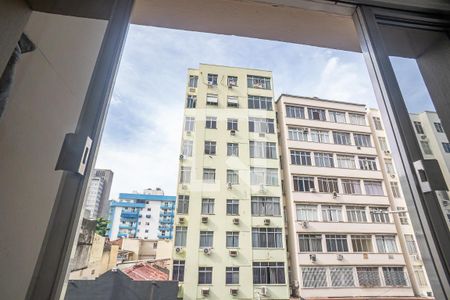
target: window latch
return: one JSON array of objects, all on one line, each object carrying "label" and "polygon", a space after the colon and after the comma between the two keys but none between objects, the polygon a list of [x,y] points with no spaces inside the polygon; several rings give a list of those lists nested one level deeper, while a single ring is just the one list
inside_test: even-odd
[{"label": "window latch", "polygon": [[88,136],[82,136],[78,134],[73,133],[69,133],[65,135],[65,136],[61,151],[56,165],[55,170],[60,170],[67,171],[81,175],[85,175],[86,167],[88,159],[90,154],[92,143],[92,139]]}]

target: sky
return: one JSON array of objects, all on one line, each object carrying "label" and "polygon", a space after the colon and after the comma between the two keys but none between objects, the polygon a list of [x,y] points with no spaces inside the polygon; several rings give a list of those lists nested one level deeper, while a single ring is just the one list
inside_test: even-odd
[{"label": "sky", "polygon": [[[161,187],[167,195],[176,195],[178,167],[180,149],[187,69],[196,68],[202,63],[269,70],[273,72],[275,99],[282,93],[361,103],[373,107],[377,107],[371,83],[362,54],[288,43],[231,36],[131,25],[117,77],[95,168],[110,169],[115,173],[110,198],[115,200],[121,192],[142,192],[143,189]],[[411,68],[411,62],[404,62],[400,70]]]}]

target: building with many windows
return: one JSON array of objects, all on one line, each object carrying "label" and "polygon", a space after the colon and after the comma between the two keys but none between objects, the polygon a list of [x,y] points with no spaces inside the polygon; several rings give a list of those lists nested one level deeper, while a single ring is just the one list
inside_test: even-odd
[{"label": "building with many windows", "polygon": [[106,218],[108,217],[109,207],[109,199],[112,182],[114,173],[110,170],[104,169],[94,169],[91,175],[89,182],[87,194],[86,193],[85,210],[86,218],[91,219],[95,219],[99,217]]},{"label": "building with many windows", "polygon": [[278,123],[282,161],[284,195],[287,218],[288,238],[292,287],[295,293],[306,299],[315,297],[349,299],[356,297],[375,297],[386,299],[401,297],[428,296],[431,291],[416,244],[413,230],[409,222],[406,207],[378,111],[374,110],[367,111],[365,105],[281,94],[277,101]]},{"label": "building with many windows", "polygon": [[172,239],[173,235],[173,229],[174,211],[176,196],[165,196],[162,190],[158,189],[154,190],[148,189],[141,194],[135,193],[119,193],[119,201],[111,201],[108,229],[108,235],[111,240],[124,237],[154,240],[159,239]]},{"label": "building with many windows", "polygon": [[273,102],[272,72],[266,71],[201,64],[199,69],[189,69],[181,150],[174,240],[172,278],[181,282],[180,297],[184,299],[196,299],[206,297],[210,299],[257,299],[261,298],[289,299],[289,290],[287,257],[278,152],[275,108]]}]

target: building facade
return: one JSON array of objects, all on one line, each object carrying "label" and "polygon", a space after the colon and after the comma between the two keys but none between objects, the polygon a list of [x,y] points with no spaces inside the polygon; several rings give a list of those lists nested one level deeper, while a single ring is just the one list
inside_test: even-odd
[{"label": "building facade", "polygon": [[[436,159],[441,169],[445,181],[448,187],[450,187],[450,144],[442,126],[441,122],[436,112],[425,111],[417,114],[410,114],[411,120],[413,124],[415,131],[424,159]],[[441,193],[439,198],[440,202],[439,203],[449,227],[450,229],[450,202],[448,193]]]},{"label": "building facade", "polygon": [[186,299],[256,299],[260,298],[289,299],[289,290],[286,243],[278,153],[275,107],[273,101],[273,85],[271,72],[258,70],[227,67],[201,64],[199,69],[189,69],[181,147],[174,243],[172,278],[181,282],[179,297]]},{"label": "building facade", "polygon": [[86,197],[85,206],[85,213],[87,218],[91,219],[95,219],[99,217],[106,218],[108,217],[109,207],[109,200],[113,177],[114,173],[110,170],[102,169],[94,169],[94,170],[91,176]]},{"label": "building facade", "polygon": [[172,233],[173,229],[174,211],[176,196],[165,196],[161,190],[155,190],[147,189],[142,194],[134,193],[119,193],[119,201],[111,201],[110,206],[110,211],[108,229],[108,235],[111,240],[123,237],[154,240],[159,239],[171,239],[173,235]]},{"label": "building facade", "polygon": [[396,174],[378,111],[374,110],[367,111],[364,105],[288,95],[281,95],[277,102],[278,122],[283,171],[284,198],[287,217],[288,238],[292,287],[295,293],[306,299],[336,297],[344,299],[375,297],[386,299],[402,297],[427,296],[431,292],[416,245],[414,232],[409,222],[406,206]]}]

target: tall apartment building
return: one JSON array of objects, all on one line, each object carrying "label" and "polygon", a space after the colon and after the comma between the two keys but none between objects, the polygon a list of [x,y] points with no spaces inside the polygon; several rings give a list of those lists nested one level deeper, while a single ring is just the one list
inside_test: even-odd
[{"label": "tall apartment building", "polygon": [[182,139],[173,256],[173,279],[182,283],[179,296],[185,299],[207,298],[212,299],[257,299],[266,297],[272,299],[289,299],[287,258],[279,165],[275,114],[273,100],[272,72],[266,71],[201,64],[199,69],[189,69]]},{"label": "tall apartment building", "polygon": [[119,193],[119,201],[111,201],[108,229],[108,235],[111,240],[124,237],[154,240],[159,239],[170,239],[174,236],[172,233],[173,229],[174,211],[176,196],[165,196],[162,190],[158,189],[154,190],[148,189],[141,194],[135,193]]},{"label": "tall apartment building", "polygon": [[[427,111],[417,114],[410,114],[411,120],[412,120],[416,135],[419,142],[424,159],[436,159],[441,169],[443,176],[448,188],[450,188],[450,144],[442,126],[439,118],[436,112]],[[440,206],[450,229],[450,202],[448,193],[442,193],[440,196]]]},{"label": "tall apartment building", "polygon": [[381,299],[394,299],[400,297],[426,296],[431,290],[417,249],[413,230],[409,222],[405,201],[402,195],[378,112],[372,109],[368,115],[364,105],[288,95],[281,95],[277,102],[278,120],[283,170],[283,181],[287,219],[291,277],[292,285],[303,299],[337,297],[348,299],[355,297],[377,297]]},{"label": "tall apartment building", "polygon": [[109,210],[109,200],[113,177],[114,173],[110,170],[104,169],[94,169],[91,176],[86,197],[85,206],[85,211],[86,217],[90,219],[94,219],[100,217],[107,218]]}]

